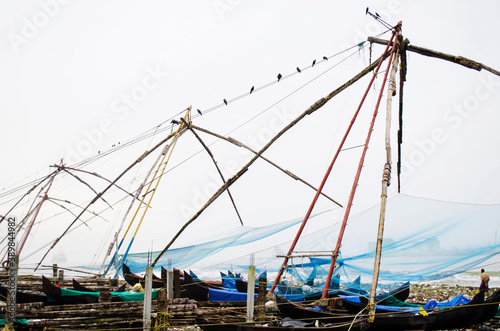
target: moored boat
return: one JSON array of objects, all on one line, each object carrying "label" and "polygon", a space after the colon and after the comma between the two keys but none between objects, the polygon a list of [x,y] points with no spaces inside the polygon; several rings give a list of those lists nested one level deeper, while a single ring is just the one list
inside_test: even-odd
[{"label": "moored boat", "polygon": [[[144,277],[137,275],[136,274],[131,272],[130,268],[125,264],[122,264],[122,268],[123,276],[125,280],[129,285],[133,286],[138,283],[142,285],[144,288],[144,284],[145,280]],[[163,282],[160,278],[153,274],[153,278],[152,285],[153,288],[160,288],[164,287],[164,283]]]},{"label": "moored boat", "polygon": [[[427,312],[423,309],[419,309],[408,312],[403,310],[399,312],[395,311],[376,312],[375,317],[370,326],[370,330],[439,330],[461,328],[476,324],[490,315],[483,315],[484,301],[484,291],[480,291],[468,303],[451,307],[438,307]],[[282,316],[287,316],[294,319],[305,320],[320,319],[323,321],[328,322],[337,320],[340,314],[336,312],[319,311],[307,309],[278,296],[277,297],[278,308]],[[492,309],[491,306],[487,313],[490,314]],[[352,316],[355,314],[346,314]],[[498,302],[496,306],[498,309]]]},{"label": "moored boat", "polygon": [[[39,293],[33,293],[21,291],[18,290],[16,293],[16,303],[27,303],[38,302],[47,303],[47,297],[45,294]],[[4,286],[0,284],[0,301],[7,301],[8,291],[7,287]]]},{"label": "moored boat", "polygon": [[354,319],[352,316],[350,321],[324,324],[318,321],[305,322],[289,319],[284,319],[280,321],[262,324],[254,323],[246,323],[203,325],[200,327],[205,331],[252,331],[256,330],[277,331],[289,330],[300,331],[308,331],[319,330],[324,331],[328,330],[345,331],[362,331],[368,329],[368,325],[365,318]]},{"label": "moored boat", "polygon": [[[96,290],[85,286],[83,285],[73,278],[72,280],[73,288],[74,290],[82,292],[100,292]],[[124,292],[126,288],[127,283],[124,283],[115,290],[114,292]]]},{"label": "moored boat", "polygon": [[[42,275],[43,290],[47,296],[55,304],[81,304],[98,303],[101,296],[101,292],[81,292],[54,285],[50,280],[43,276]],[[119,302],[144,301],[144,292],[133,293],[125,292],[107,292],[111,297],[111,302]],[[157,291],[153,289],[152,294],[152,299],[156,299]]]}]

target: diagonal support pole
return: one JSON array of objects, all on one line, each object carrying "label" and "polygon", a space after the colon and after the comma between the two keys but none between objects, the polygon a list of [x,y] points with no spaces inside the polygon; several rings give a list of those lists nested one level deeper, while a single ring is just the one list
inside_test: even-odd
[{"label": "diagonal support pole", "polygon": [[[212,153],[208,147],[199,136],[192,128],[190,123],[186,122],[186,120],[182,118],[181,119],[181,120],[186,126],[194,135],[206,150],[214,164],[224,184],[225,180],[225,179]],[[241,224],[242,225],[244,225],[242,219],[236,206],[233,198],[228,187],[227,192],[235,210]]]}]

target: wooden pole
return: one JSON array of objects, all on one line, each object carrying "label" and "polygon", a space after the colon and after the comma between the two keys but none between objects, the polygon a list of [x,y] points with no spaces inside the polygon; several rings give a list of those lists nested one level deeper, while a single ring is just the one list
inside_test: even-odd
[{"label": "wooden pole", "polygon": [[[484,69],[500,77],[500,71],[494,69],[476,61],[460,56],[451,55],[425,48],[412,45],[406,45],[405,49],[425,56],[437,58],[441,59],[461,65],[465,67],[479,71]],[[386,45],[389,41],[371,37],[368,40],[368,41],[379,44]]]},{"label": "wooden pole", "polygon": [[267,298],[267,278],[265,277],[260,277],[259,280],[259,284],[257,300],[259,308],[264,309]]},{"label": "wooden pole", "polygon": [[20,204],[23,199],[31,194],[35,189],[36,188],[48,179],[52,177],[57,170],[52,173],[41,179],[32,187],[15,203],[4,215],[0,216],[0,223],[2,223],[12,211]]},{"label": "wooden pole", "polygon": [[166,290],[164,289],[159,289],[157,292],[157,307],[158,311],[164,311],[168,309],[168,294]]},{"label": "wooden pole", "polygon": [[[170,144],[166,144],[161,152],[150,168],[145,177],[143,181],[139,186],[135,193],[134,197],[128,207],[123,217],[119,227],[115,234],[113,242],[116,248],[116,250],[108,266],[102,275],[105,276],[115,261],[116,267],[115,279],[119,277],[118,276],[120,266],[118,258],[119,251],[132,225],[132,220],[129,224],[121,239],[118,245],[118,237],[132,208],[134,204],[136,199],[138,199],[141,192],[146,185],[149,178],[151,174],[156,167],[158,163],[161,159],[163,155],[167,153],[169,148],[170,148]],[[107,256],[111,253],[112,247],[111,245],[108,253],[104,258],[101,268],[104,266]],[[141,205],[143,203],[144,197],[140,201]]]},{"label": "wooden pole", "polygon": [[99,199],[99,197],[109,190],[110,188],[114,186],[116,182],[126,174],[132,168],[143,160],[150,154],[155,150],[161,146],[167,141],[175,135],[171,134],[161,141],[150,150],[145,152],[137,159],[131,164],[120,174],[101,192],[97,194],[94,198],[77,216],[69,225],[63,232],[53,243],[46,252],[33,271],[36,271],[39,267],[48,254],[59,242],[64,235],[68,233],[71,228],[77,221],[90,207],[93,203]]},{"label": "wooden pole", "polygon": [[[358,166],[354,181],[352,186],[351,191],[344,215],[342,224],[336,246],[332,255],[332,259],[329,270],[322,296],[323,299],[326,298],[328,293],[330,282],[340,249],[343,236],[352,205],[354,197],[360,176],[368,146],[371,136],[376,117],[378,113],[378,109],[381,99],[384,86],[387,79],[389,67],[390,67],[395,50],[396,41],[400,31],[401,23],[400,21],[391,38],[391,44],[394,39],[394,46],[390,53],[390,58],[387,69],[384,76],[380,93],[372,116],[372,120],[370,125],[362,154]],[[384,53],[387,53],[389,45],[388,43]],[[363,100],[366,95],[368,91],[366,91]]]},{"label": "wooden pole", "polygon": [[53,266],[47,265],[41,265],[43,266],[41,267],[48,268],[52,267],[53,271],[53,278],[57,278],[58,269],[59,269],[76,272],[98,276],[101,276],[101,274],[97,273],[88,272],[70,268],[58,267],[58,265],[56,264],[51,265]]},{"label": "wooden pole", "polygon": [[[147,188],[146,193],[143,197],[143,200],[147,194],[149,194],[149,198],[147,203],[143,210],[135,231],[122,257],[122,261],[126,261],[125,260],[139,230],[145,217],[146,213],[149,209],[152,200],[154,196],[157,191],[159,184],[164,175],[166,167],[173,153],[175,147],[179,138],[186,130],[185,125],[181,123],[174,136],[171,143],[171,147],[168,154],[166,152],[156,170],[150,183]],[[191,105],[186,111],[185,118],[189,118],[191,109]],[[139,205],[132,219],[134,219],[142,206]],[[152,185],[156,180],[156,182],[152,190],[151,189]],[[154,267],[154,263],[153,265],[150,267]]]},{"label": "wooden pole", "polygon": [[58,278],[57,283],[62,286],[64,281],[64,270],[60,269],[58,273]]},{"label": "wooden pole", "polygon": [[59,172],[62,166],[62,159],[59,167],[58,165],[58,167],[56,171],[55,171],[53,176],[50,180],[48,186],[48,187],[43,196],[42,199],[38,205],[35,213],[31,221],[28,225],[26,230],[25,231],[18,247],[17,254],[20,255],[22,250],[34,224],[37,217],[41,209],[43,204],[48,198],[48,192],[52,186],[53,183],[55,178]]},{"label": "wooden pole", "polygon": [[392,67],[388,84],[387,106],[386,115],[385,147],[386,149],[386,162],[383,173],[382,182],[382,187],[380,213],[379,219],[378,232],[376,244],[376,252],[374,262],[374,268],[369,300],[369,316],[368,321],[373,323],[375,316],[375,306],[376,308],[375,298],[379,275],[381,259],[382,245],[384,229],[385,216],[387,196],[387,188],[390,184],[391,168],[392,166],[390,137],[391,117],[391,113],[392,97],[396,94],[395,76],[398,68],[399,60],[398,54],[399,49],[396,49],[396,54],[393,60]]},{"label": "wooden pole", "polygon": [[404,39],[400,35],[399,44],[399,50],[401,62],[400,67],[399,95],[399,126],[397,134],[398,141],[397,148],[398,148],[397,171],[398,193],[400,193],[401,185],[401,157],[402,153],[403,133],[403,105],[404,97],[403,99],[404,91],[404,82],[406,81],[407,63],[406,51],[406,47],[409,42],[409,39]]},{"label": "wooden pole", "polygon": [[[212,153],[208,147],[197,133],[192,128],[190,123],[186,122],[186,120],[182,118],[181,119],[181,120],[193,134],[195,136],[205,149],[209,155],[217,170],[221,178],[223,183],[225,182],[225,179]],[[233,197],[228,187],[227,192],[229,197],[231,201],[241,224],[242,225],[244,225],[242,219],[234,201]]]}]

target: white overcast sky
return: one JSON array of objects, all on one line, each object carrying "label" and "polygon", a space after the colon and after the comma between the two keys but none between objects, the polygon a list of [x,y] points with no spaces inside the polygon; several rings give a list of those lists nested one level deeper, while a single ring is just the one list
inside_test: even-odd
[{"label": "white overcast sky", "polygon": [[[70,164],[95,156],[174,118],[179,119],[183,110],[192,105],[195,124],[225,135],[266,109],[271,110],[233,135],[257,149],[265,143],[266,132],[259,127],[281,127],[369,63],[369,48],[357,52],[345,63],[346,69],[328,72],[294,99],[286,99],[273,108],[276,102],[331,67],[343,57],[321,62],[322,56],[330,56],[384,31],[382,26],[364,12],[367,6],[392,25],[402,20],[402,33],[414,45],[472,59],[500,70],[500,47],[498,42],[500,3],[496,1],[275,1],[251,0],[159,1],[98,1],[56,0],[22,1],[7,0],[0,3],[0,106],[1,110],[0,151],[0,190],[7,191],[20,184],[49,174],[49,166],[63,159]],[[451,201],[478,203],[500,203],[500,145],[500,77],[484,71],[479,72],[442,61],[409,53],[405,100],[403,163],[405,175],[402,190],[405,194]],[[269,154],[318,186],[340,136],[334,119],[324,116],[295,131],[296,138],[277,147]],[[206,169],[198,163],[186,165],[187,173],[175,172],[177,186],[186,184],[185,175],[200,181],[186,193],[185,205],[197,206],[196,195],[214,178],[207,173],[215,171],[208,158]],[[266,190],[266,183],[274,184],[275,176],[264,173],[248,179],[248,184],[262,181],[257,187],[246,190],[243,183],[236,201],[256,200],[246,210],[249,224],[254,217],[263,222],[255,211]],[[283,215],[281,221],[292,218],[309,203],[310,194],[303,197],[288,191],[277,193],[297,208],[286,211],[269,207],[267,215]],[[319,64],[249,96],[197,117],[196,109],[208,110],[249,91],[251,86],[261,87],[275,80],[278,72],[285,76],[310,66],[315,58]],[[96,168],[112,178],[141,153],[134,149],[129,156],[116,157]],[[356,105],[366,84],[352,91],[332,108],[349,114]],[[188,145],[192,144],[176,162],[201,149],[191,135]],[[221,152],[218,156],[221,165],[230,173],[228,162],[234,157]],[[384,96],[379,124],[378,138],[383,136]],[[351,146],[363,144],[365,134],[362,129],[358,138],[349,142]],[[383,163],[377,163],[373,182],[378,184]],[[165,242],[161,238],[149,246],[160,250]],[[375,44],[373,57],[380,55],[381,47]],[[374,96],[368,102],[367,114],[371,114]],[[295,165],[286,165],[287,157],[294,156]],[[351,168],[355,167],[359,158],[358,154],[352,158]],[[180,224],[187,215],[178,210]],[[310,144],[305,139],[313,136],[319,140]],[[322,154],[320,159],[308,159],[314,154]],[[371,206],[374,201],[370,200],[361,209]],[[0,210],[4,213],[9,206],[5,203]],[[393,171],[393,192],[397,180]]]}]

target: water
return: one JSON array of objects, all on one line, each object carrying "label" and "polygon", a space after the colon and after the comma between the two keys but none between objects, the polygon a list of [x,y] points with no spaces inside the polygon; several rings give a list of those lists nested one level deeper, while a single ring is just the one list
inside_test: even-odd
[{"label": "water", "polygon": [[[479,287],[480,283],[480,279],[479,272],[464,272],[444,279],[428,282],[422,282],[428,284],[438,284],[449,285],[454,286],[452,285],[469,286],[475,286]],[[489,281],[490,288],[495,288],[500,287],[500,272],[496,271],[494,272],[487,272],[490,276],[490,283]]]}]

